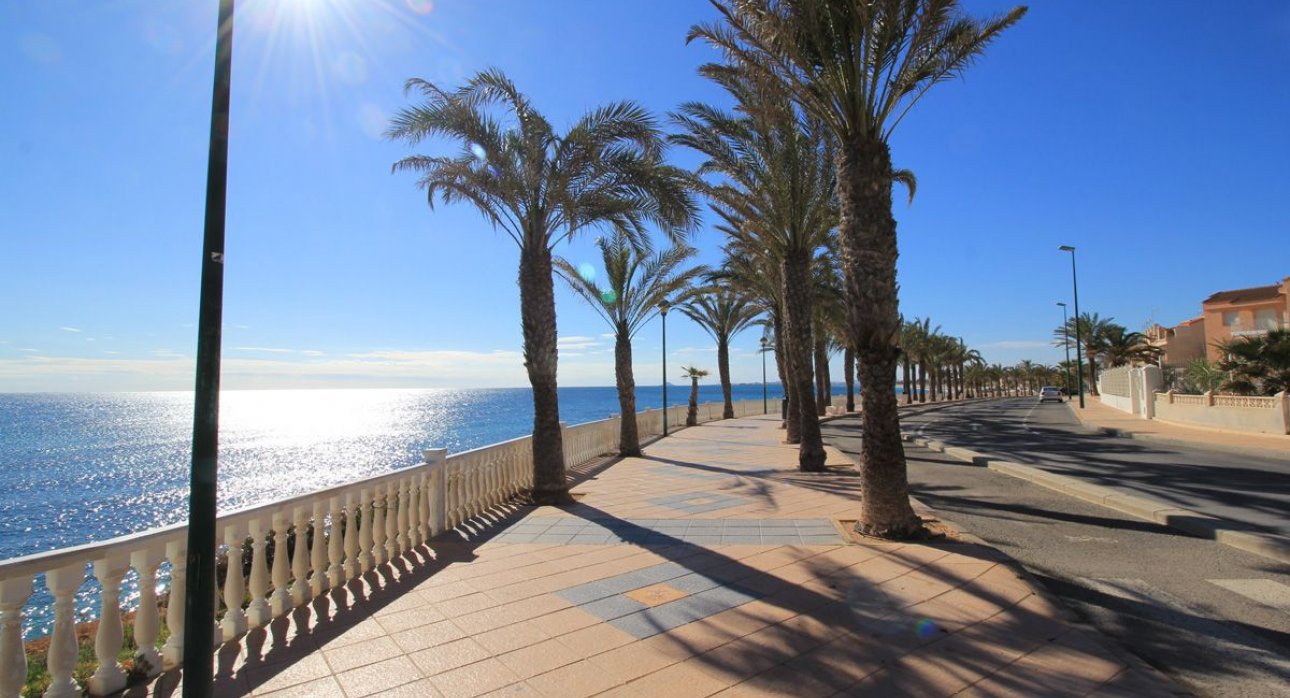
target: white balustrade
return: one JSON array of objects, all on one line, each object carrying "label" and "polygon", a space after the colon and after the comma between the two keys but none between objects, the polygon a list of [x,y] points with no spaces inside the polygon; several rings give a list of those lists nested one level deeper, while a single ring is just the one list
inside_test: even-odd
[{"label": "white balustrade", "polygon": [[[531,440],[525,437],[449,456],[446,449],[425,449],[424,462],[409,468],[222,515],[216,521],[226,547],[227,573],[222,589],[214,589],[217,612],[221,593],[226,612],[216,625],[217,641],[233,640],[252,627],[260,627],[333,588],[412,549],[532,487]],[[134,620],[134,635],[139,647],[134,663],[151,675],[182,663],[187,579],[186,526],[174,525],[106,541],[0,562],[0,698],[18,695],[26,678],[27,665],[22,624],[36,579],[42,575],[53,598],[54,623],[47,662],[52,680],[46,696],[71,698],[83,694],[72,674],[77,660],[74,602],[90,564],[101,586],[102,609],[94,646],[99,665],[85,687],[95,696],[121,690],[127,677],[116,660],[123,642],[121,587],[131,567],[137,572],[139,605]],[[570,467],[617,451],[620,417],[611,418],[563,429]],[[157,576],[167,560],[170,568],[164,621],[170,635],[159,650],[156,645],[161,629]],[[661,433],[662,409],[641,411],[635,415],[641,439]],[[682,427],[686,406],[669,407],[669,430]],[[701,413],[708,420],[720,419],[721,403],[714,403]],[[244,546],[249,542],[251,555],[249,579],[243,575]],[[736,415],[753,411],[748,401],[736,405]],[[245,611],[241,605],[249,587],[251,601]],[[271,539],[272,563],[267,561]]]}]

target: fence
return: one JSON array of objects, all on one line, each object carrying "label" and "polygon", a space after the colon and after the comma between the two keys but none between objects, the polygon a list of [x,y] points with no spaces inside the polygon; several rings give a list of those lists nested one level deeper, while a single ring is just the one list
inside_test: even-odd
[{"label": "fence", "polygon": [[[220,638],[225,642],[287,613],[315,597],[397,557],[532,487],[532,437],[523,437],[449,456],[446,449],[426,449],[423,463],[370,478],[220,515],[216,523],[226,549],[228,572],[222,590],[224,613],[217,624]],[[75,597],[92,575],[100,584],[101,611],[93,647],[99,665],[85,688],[93,695],[110,694],[126,686],[126,672],[116,659],[123,646],[121,588],[131,569],[137,577],[138,603],[132,631],[139,650],[134,661],[151,675],[179,664],[183,655],[184,603],[167,602],[164,621],[171,634],[163,646],[156,648],[162,621],[158,600],[159,569],[169,562],[169,598],[177,601],[185,596],[187,526],[174,525],[99,542],[0,562],[0,698],[18,697],[28,675],[23,630],[24,610],[34,591],[42,586],[52,595],[54,620],[47,659],[51,682],[47,698],[81,697],[83,690],[73,678],[78,652],[75,629]],[[566,465],[571,467],[617,451],[620,422],[618,417],[562,428]],[[641,439],[663,433],[663,410],[655,409],[635,414]],[[697,407],[699,424],[722,419],[723,403],[706,403]],[[736,417],[763,413],[760,399],[733,402]],[[687,405],[667,407],[668,430],[684,426]],[[251,559],[249,576],[240,573],[247,550]]]},{"label": "fence", "polygon": [[1290,434],[1290,403],[1285,392],[1269,397],[1216,395],[1208,392],[1201,395],[1181,394],[1170,392],[1154,394],[1154,417],[1163,421],[1261,433]]}]

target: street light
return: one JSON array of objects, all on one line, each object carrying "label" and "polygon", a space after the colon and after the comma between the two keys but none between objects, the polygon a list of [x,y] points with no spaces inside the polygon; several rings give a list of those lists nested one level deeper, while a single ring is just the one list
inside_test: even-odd
[{"label": "street light", "polygon": [[667,422],[668,410],[667,400],[666,339],[666,316],[671,305],[669,301],[664,298],[658,305],[662,320],[662,401],[663,405],[662,426],[663,436],[667,436],[668,430]]},{"label": "street light", "polygon": [[768,347],[769,341],[764,335],[760,341],[761,346],[763,375],[763,414],[768,414],[768,393],[766,367],[766,354],[769,350]]},{"label": "street light", "polygon": [[1085,408],[1084,387],[1082,363],[1082,340],[1080,334],[1080,319],[1075,257],[1075,247],[1066,245],[1061,245],[1058,250],[1071,253],[1074,311],[1075,315],[1077,370],[1077,382],[1079,394],[1079,402],[1081,410]]},{"label": "street light", "polygon": [[1058,306],[1062,307],[1063,313],[1063,330],[1065,354],[1065,374],[1066,388],[1068,392],[1071,386],[1069,366],[1069,358],[1070,348],[1067,312],[1067,304],[1063,302],[1057,302]]},{"label": "street light", "polygon": [[211,115],[199,309],[190,490],[186,556],[185,625],[183,635],[184,698],[207,698],[213,694],[214,613],[218,454],[218,424],[228,151],[234,0],[221,0],[219,7]]}]

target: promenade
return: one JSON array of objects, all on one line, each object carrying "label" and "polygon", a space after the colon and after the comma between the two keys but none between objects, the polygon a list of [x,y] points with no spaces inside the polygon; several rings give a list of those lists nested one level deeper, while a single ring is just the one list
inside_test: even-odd
[{"label": "promenade", "polygon": [[[618,696],[1168,696],[1179,690],[1151,671],[1127,664],[1094,632],[1071,623],[1063,610],[995,550],[951,536],[938,542],[911,544],[852,539],[845,523],[857,513],[859,476],[842,454],[829,448],[829,474],[796,473],[796,447],[782,445],[777,417],[753,417],[688,428],[646,446],[646,457],[593,463],[577,473],[577,505],[566,509],[521,507],[468,525],[370,573],[223,648],[217,658],[217,695],[284,696]],[[176,671],[126,695],[178,695]]]}]

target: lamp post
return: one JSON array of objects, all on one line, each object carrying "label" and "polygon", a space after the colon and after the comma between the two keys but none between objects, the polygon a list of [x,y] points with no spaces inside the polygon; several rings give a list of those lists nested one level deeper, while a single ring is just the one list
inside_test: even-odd
[{"label": "lamp post", "polygon": [[193,432],[186,562],[185,625],[183,635],[184,698],[207,698],[213,694],[213,674],[216,523],[217,507],[218,429],[227,170],[234,1],[222,0],[219,5],[209,144],[196,366]]},{"label": "lamp post", "polygon": [[1080,315],[1078,303],[1078,294],[1075,255],[1075,247],[1066,245],[1061,245],[1058,250],[1069,252],[1071,256],[1074,309],[1076,320],[1075,326],[1076,330],[1077,383],[1079,394],[1079,404],[1081,409],[1085,409],[1084,385],[1082,363],[1082,340],[1080,334]]},{"label": "lamp post", "polygon": [[760,341],[761,346],[763,375],[763,414],[768,414],[768,393],[766,367],[766,354],[768,351],[768,340],[764,335]]},{"label": "lamp post", "polygon": [[1069,368],[1070,340],[1068,329],[1067,304],[1063,302],[1057,302],[1057,305],[1061,307],[1063,312],[1063,329],[1065,356],[1065,383],[1068,393],[1071,386],[1070,373]]},{"label": "lamp post", "polygon": [[668,430],[667,418],[668,414],[667,394],[666,345],[666,316],[671,305],[669,301],[665,299],[658,304],[658,306],[662,320],[662,402],[663,409],[662,420],[662,428],[663,436],[667,436]]}]

